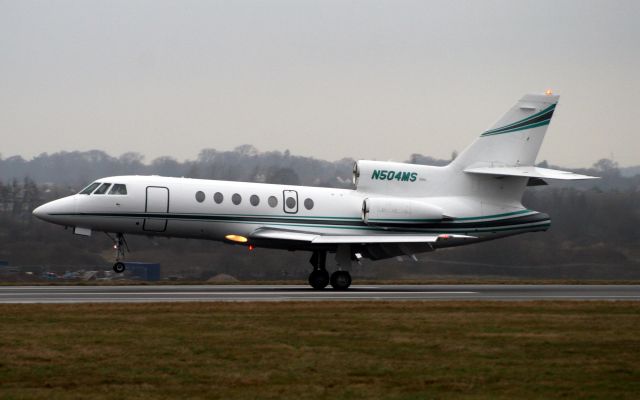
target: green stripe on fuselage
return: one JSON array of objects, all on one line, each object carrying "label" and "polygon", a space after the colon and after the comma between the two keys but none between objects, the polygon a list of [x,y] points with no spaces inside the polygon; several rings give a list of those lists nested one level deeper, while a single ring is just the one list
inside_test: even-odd
[{"label": "green stripe on fuselage", "polygon": [[[364,225],[361,221],[339,221],[343,222],[354,222],[354,224],[345,224],[337,225],[330,222],[314,219],[291,221],[287,216],[283,218],[276,216],[265,221],[256,221],[246,220],[251,217],[243,217],[239,215],[227,215],[189,214],[155,213],[75,213],[71,214],[55,214],[53,215],[78,216],[109,218],[162,219],[182,221],[200,221],[222,223],[249,224],[263,226],[279,226],[296,227],[358,230],[405,233],[458,233],[491,232],[520,229],[551,224],[549,219],[538,221],[524,221],[520,223],[495,226],[472,226],[457,227],[451,222],[443,222],[442,226],[425,228],[409,227],[396,227],[391,230],[389,228]],[[474,220],[517,215],[529,212],[536,213],[530,210],[521,210],[513,212],[488,216],[460,218],[460,220]],[[511,218],[498,218],[495,222],[506,222]],[[478,221],[478,225],[494,221]],[[309,222],[321,222],[313,224]]]},{"label": "green stripe on fuselage", "polygon": [[[362,218],[352,217],[314,216],[294,215],[240,214],[212,214],[190,213],[155,213],[141,212],[139,213],[57,213],[50,215],[65,216],[76,216],[81,215],[105,217],[114,216],[133,218],[151,218],[174,219],[178,216],[193,217],[185,219],[230,218],[241,218],[296,219],[313,221],[332,220],[350,222],[360,222]],[[481,216],[467,217],[455,217],[450,221],[444,223],[455,223],[461,221],[467,221],[493,219],[500,220],[505,217],[538,212],[528,209],[525,209],[511,212]],[[443,222],[442,220],[430,219],[398,219],[390,218],[388,219],[374,219],[377,221],[383,221],[390,222],[397,221],[404,222],[409,221],[424,222]]]}]

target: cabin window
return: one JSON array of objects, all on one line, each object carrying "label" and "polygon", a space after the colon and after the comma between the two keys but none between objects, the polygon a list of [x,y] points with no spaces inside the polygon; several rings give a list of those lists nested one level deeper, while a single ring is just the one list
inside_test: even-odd
[{"label": "cabin window", "polygon": [[114,184],[111,190],[109,191],[109,195],[127,195],[127,192],[126,185],[122,184]]},{"label": "cabin window", "polygon": [[92,183],[80,192],[79,194],[83,194],[88,195],[92,193],[101,183],[99,182],[95,182],[93,183]]},{"label": "cabin window", "polygon": [[101,195],[105,194],[111,185],[110,183],[103,183],[99,188],[95,190],[94,195]]},{"label": "cabin window", "polygon": [[205,200],[205,193],[202,191],[197,191],[195,195],[196,200],[201,203]]},{"label": "cabin window", "polygon": [[252,206],[258,206],[260,202],[260,198],[256,195],[255,194],[250,197],[250,202]]},{"label": "cabin window", "polygon": [[268,203],[270,207],[274,208],[278,205],[278,201],[277,197],[273,196],[270,196],[268,199]]},{"label": "cabin window", "polygon": [[287,197],[285,201],[286,207],[289,209],[295,209],[296,205],[296,199],[293,197]]},{"label": "cabin window", "polygon": [[242,199],[241,195],[237,193],[234,193],[232,197],[232,203],[235,205],[239,205],[241,203]]},{"label": "cabin window", "polygon": [[220,192],[216,192],[213,197],[215,203],[220,204],[223,202],[224,198],[223,194]]},{"label": "cabin window", "polygon": [[310,198],[306,198],[304,202],[304,205],[307,210],[311,210],[314,206],[314,201]]}]

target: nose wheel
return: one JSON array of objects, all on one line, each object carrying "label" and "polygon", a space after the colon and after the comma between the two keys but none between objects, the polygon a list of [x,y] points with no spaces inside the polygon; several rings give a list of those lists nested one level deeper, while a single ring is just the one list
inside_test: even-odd
[{"label": "nose wheel", "polygon": [[125,252],[129,250],[127,242],[122,233],[118,233],[115,238],[114,238],[107,234],[112,240],[114,242],[115,256],[116,261],[113,266],[114,273],[123,273],[126,268],[125,264],[121,261],[125,256]]},{"label": "nose wheel", "polygon": [[118,273],[122,273],[125,271],[126,267],[124,263],[120,262],[116,262],[113,266],[113,268],[114,272]]}]

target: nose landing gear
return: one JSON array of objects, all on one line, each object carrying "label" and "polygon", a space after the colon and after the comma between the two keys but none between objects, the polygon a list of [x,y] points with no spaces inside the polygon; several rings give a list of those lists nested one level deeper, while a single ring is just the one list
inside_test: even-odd
[{"label": "nose landing gear", "polygon": [[122,233],[117,233],[115,238],[114,238],[107,234],[112,240],[114,242],[115,256],[116,261],[113,266],[114,273],[123,273],[126,268],[125,264],[121,261],[125,256],[125,252],[130,250],[127,243]]}]

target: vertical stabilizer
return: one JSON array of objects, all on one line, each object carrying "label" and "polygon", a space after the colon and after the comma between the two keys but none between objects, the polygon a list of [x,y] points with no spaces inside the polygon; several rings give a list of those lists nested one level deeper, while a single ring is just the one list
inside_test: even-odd
[{"label": "vertical stabilizer", "polygon": [[451,166],[460,170],[471,167],[526,166],[533,166],[560,96],[547,94],[528,94],[523,97],[489,129],[482,134],[452,162]]}]

